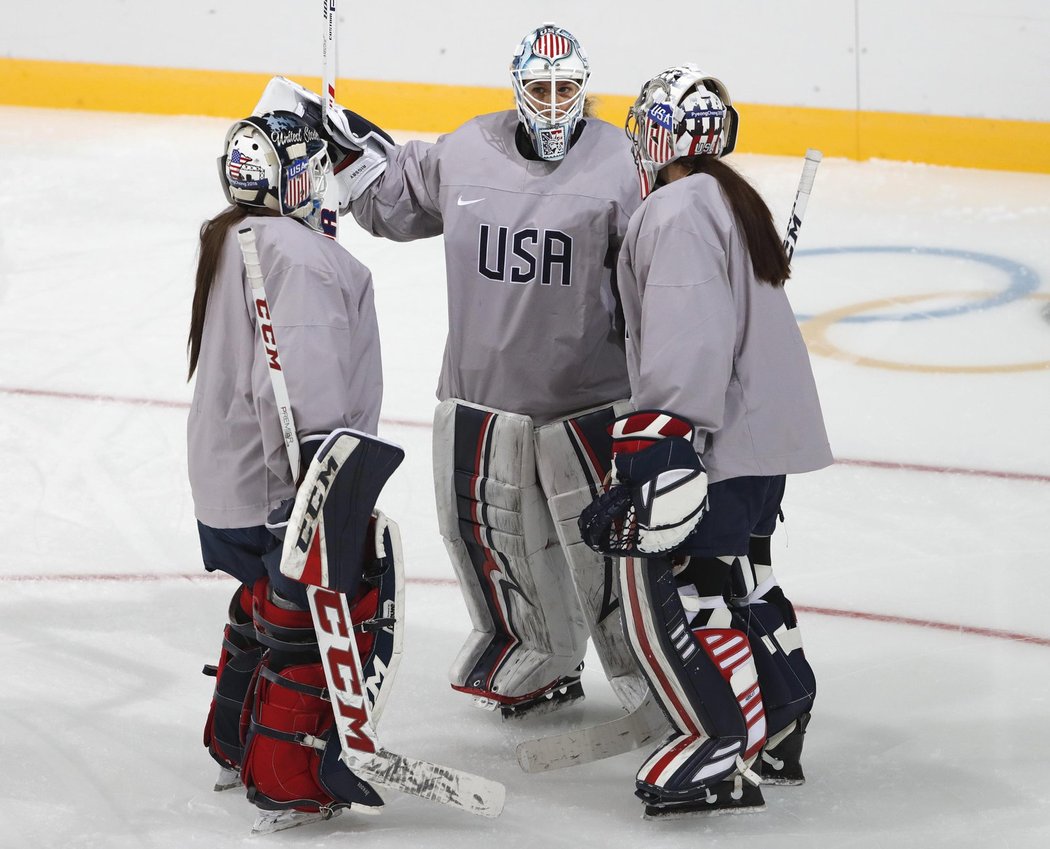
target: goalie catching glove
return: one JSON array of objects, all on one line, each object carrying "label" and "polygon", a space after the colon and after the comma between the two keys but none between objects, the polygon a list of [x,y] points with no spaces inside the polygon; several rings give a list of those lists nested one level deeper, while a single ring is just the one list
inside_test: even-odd
[{"label": "goalie catching glove", "polygon": [[276,110],[285,110],[297,114],[318,131],[329,144],[333,170],[333,180],[338,189],[338,211],[343,212],[385,171],[388,153],[394,148],[394,142],[387,133],[361,116],[337,104],[337,109],[329,117],[332,126],[326,126],[323,120],[323,106],[319,95],[282,76],[275,76],[270,80],[253,112],[256,116]]},{"label": "goalie catching glove", "polygon": [[610,487],[582,512],[579,522],[582,539],[594,550],[610,555],[649,557],[670,552],[682,544],[703,517],[707,504],[707,476],[703,465],[692,444],[693,426],[688,421],[664,411],[639,411],[616,419],[609,429],[613,438],[613,458]]}]

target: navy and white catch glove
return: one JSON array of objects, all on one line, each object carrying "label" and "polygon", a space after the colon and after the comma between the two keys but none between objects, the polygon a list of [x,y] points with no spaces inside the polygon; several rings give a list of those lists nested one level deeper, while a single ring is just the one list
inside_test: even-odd
[{"label": "navy and white catch glove", "polygon": [[386,132],[363,117],[339,105],[331,117],[332,127],[326,127],[322,119],[323,105],[319,95],[282,76],[275,76],[270,80],[253,112],[255,116],[276,110],[290,111],[298,115],[318,131],[328,144],[333,167],[334,204],[341,213],[368,188],[385,170],[389,153],[393,150],[394,142]]},{"label": "navy and white catch glove", "polygon": [[594,550],[611,555],[648,557],[669,553],[682,544],[702,519],[707,507],[707,474],[692,444],[693,428],[691,423],[669,412],[649,410],[632,413],[616,419],[610,427],[614,452],[609,489],[593,501],[580,515],[579,525],[584,542]]}]

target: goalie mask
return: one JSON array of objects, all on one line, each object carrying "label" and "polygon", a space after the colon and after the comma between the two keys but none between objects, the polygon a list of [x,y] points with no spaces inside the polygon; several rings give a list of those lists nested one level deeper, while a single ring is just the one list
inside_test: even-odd
[{"label": "goalie mask", "polygon": [[293,112],[275,111],[237,121],[226,135],[226,151],[218,161],[221,180],[228,202],[242,206],[268,208],[282,215],[301,219],[313,229],[321,231],[320,209],[331,167],[326,144],[315,130]]},{"label": "goalie mask", "polygon": [[584,111],[586,89],[590,73],[588,60],[578,40],[566,30],[552,23],[546,23],[526,36],[519,45],[511,64],[512,79],[518,116],[538,156],[543,160],[554,161],[562,159],[568,150],[573,133]]},{"label": "goalie mask", "polygon": [[628,113],[625,129],[633,147],[633,155],[638,168],[642,198],[647,197],[656,187],[658,173],[662,168],[680,158],[700,155],[725,156],[734,150],[739,116],[733,107],[726,87],[718,80],[704,74],[696,65],[686,64],[669,69],[644,84],[638,97]]}]

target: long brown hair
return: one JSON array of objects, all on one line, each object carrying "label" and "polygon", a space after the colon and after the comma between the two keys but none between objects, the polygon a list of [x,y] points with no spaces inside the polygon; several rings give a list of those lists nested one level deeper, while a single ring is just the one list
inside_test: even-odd
[{"label": "long brown hair", "polygon": [[227,231],[239,223],[250,214],[267,214],[270,210],[260,209],[249,209],[240,206],[232,205],[202,225],[199,234],[200,242],[190,326],[187,345],[189,358],[188,380],[193,377],[199,357],[207,304]]},{"label": "long brown hair", "polygon": [[702,155],[677,160],[694,173],[705,173],[715,178],[728,198],[736,220],[743,232],[756,277],[760,280],[774,286],[783,286],[790,276],[790,268],[783,242],[774,225],[771,211],[760,195],[744,178],[725,162],[712,156]]}]

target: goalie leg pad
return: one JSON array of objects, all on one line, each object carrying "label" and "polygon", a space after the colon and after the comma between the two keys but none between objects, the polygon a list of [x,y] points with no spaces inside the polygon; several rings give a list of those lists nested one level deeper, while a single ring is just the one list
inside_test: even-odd
[{"label": "goalie leg pad", "polygon": [[376,727],[386,703],[403,653],[404,608],[404,569],[398,525],[379,511],[375,511],[371,528],[375,543],[375,557],[366,559],[356,597],[350,600],[351,617],[357,634],[357,644],[362,670],[362,682],[371,706],[372,725]]},{"label": "goalie leg pad", "polygon": [[646,695],[647,686],[624,636],[622,610],[619,597],[618,574],[615,558],[593,551],[581,538],[578,519],[581,513],[601,492],[611,464],[612,444],[609,429],[614,420],[628,410],[629,402],[623,401],[554,421],[535,430],[535,441],[538,473],[560,544],[568,562],[577,596],[596,651],[614,692],[627,710],[635,709]]},{"label": "goalie leg pad", "polygon": [[218,666],[205,666],[204,673],[215,677],[215,688],[204,732],[204,744],[215,761],[227,770],[239,770],[243,759],[244,743],[241,726],[241,718],[252,689],[253,678],[263,656],[263,647],[256,641],[252,621],[252,594],[249,588],[242,585],[234,594],[229,607],[229,621],[224,630],[221,653]]},{"label": "goalie leg pad", "polygon": [[673,727],[673,735],[651,755],[636,776],[637,790],[649,800],[683,801],[706,798],[713,787],[739,774],[754,785],[761,781],[750,769],[765,740],[765,721],[757,675],[746,636],[734,627],[729,609],[713,610],[703,627],[690,627],[673,573],[671,561],[657,558],[643,559],[627,557],[620,562],[627,635],[644,674]]},{"label": "goalie leg pad", "polygon": [[734,557],[732,604],[744,624],[752,647],[762,686],[771,737],[786,729],[812,710],[816,689],[815,675],[804,653],[801,636],[793,607],[776,581],[769,562],[769,537],[753,537],[751,548],[752,557]]},{"label": "goalie leg pad", "polygon": [[577,676],[586,648],[586,629],[542,491],[537,482],[532,420],[527,417],[450,400],[437,407],[434,430],[434,469],[439,522],[474,628],[449,671],[452,687],[506,705],[534,698]]},{"label": "goalie leg pad", "polygon": [[333,733],[334,715],[318,648],[310,614],[274,599],[263,582],[255,586],[254,610],[257,632],[268,649],[255,677],[252,703],[248,720],[242,779],[248,790],[248,799],[265,810],[332,811],[357,805],[374,809],[383,803],[371,785],[354,775],[340,760],[339,737]]}]

